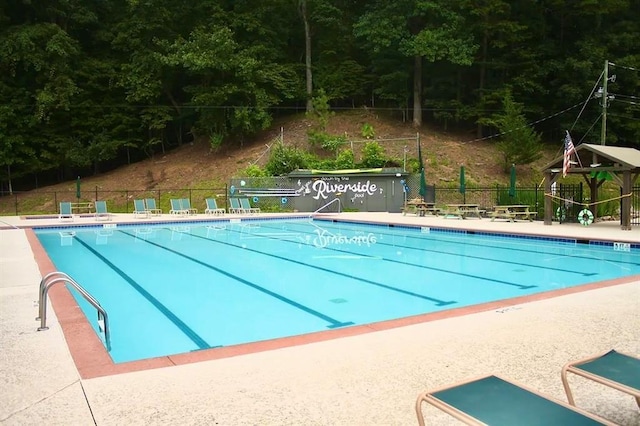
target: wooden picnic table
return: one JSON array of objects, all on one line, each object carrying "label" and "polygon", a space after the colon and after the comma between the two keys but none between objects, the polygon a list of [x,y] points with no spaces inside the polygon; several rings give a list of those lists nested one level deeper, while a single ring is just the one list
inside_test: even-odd
[{"label": "wooden picnic table", "polygon": [[494,206],[494,210],[490,213],[491,221],[493,221],[496,219],[506,219],[512,222],[519,219],[533,221],[538,212],[529,210],[529,205],[501,205],[497,206]]},{"label": "wooden picnic table", "polygon": [[422,200],[418,199],[412,199],[407,202],[402,210],[404,215],[409,214],[414,214],[418,216],[424,216],[428,213],[433,214],[437,216],[441,210],[435,207],[435,203],[426,202]]},{"label": "wooden picnic table", "polygon": [[72,213],[93,213],[94,211],[94,203],[92,202],[77,202],[73,203],[72,201],[71,206]]},{"label": "wooden picnic table", "polygon": [[474,217],[480,219],[482,218],[482,214],[484,211],[480,209],[478,204],[447,204],[447,209],[445,212],[445,218],[454,218],[466,219],[470,217]]}]

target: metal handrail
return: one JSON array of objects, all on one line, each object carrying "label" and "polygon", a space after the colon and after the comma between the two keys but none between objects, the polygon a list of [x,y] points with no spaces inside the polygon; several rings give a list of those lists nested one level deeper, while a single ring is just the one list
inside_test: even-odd
[{"label": "metal handrail", "polygon": [[98,314],[98,323],[100,331],[104,332],[105,344],[107,351],[111,351],[108,317],[107,313],[97,300],[92,296],[79,284],[68,275],[60,271],[56,271],[46,275],[40,282],[39,290],[39,317],[35,319],[41,321],[40,327],[36,330],[41,331],[48,329],[46,323],[48,291],[50,287],[59,282],[66,282],[75,288],[83,298],[97,310]]},{"label": "metal handrail", "polygon": [[339,198],[335,198],[328,203],[322,206],[313,212],[311,213],[313,214],[317,213],[330,205],[337,201],[339,206],[338,207],[338,213],[342,212],[341,211],[341,202]]},{"label": "metal handrail", "polygon": [[0,223],[3,223],[13,228],[14,229],[20,229],[20,228],[14,225],[4,221],[0,220]]}]

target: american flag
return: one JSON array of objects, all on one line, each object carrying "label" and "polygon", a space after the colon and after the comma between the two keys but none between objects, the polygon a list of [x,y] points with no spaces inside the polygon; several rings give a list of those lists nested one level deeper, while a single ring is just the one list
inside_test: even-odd
[{"label": "american flag", "polygon": [[564,142],[564,150],[563,173],[563,177],[566,177],[571,164],[571,155],[574,153],[575,149],[572,139],[568,131],[567,130]]}]

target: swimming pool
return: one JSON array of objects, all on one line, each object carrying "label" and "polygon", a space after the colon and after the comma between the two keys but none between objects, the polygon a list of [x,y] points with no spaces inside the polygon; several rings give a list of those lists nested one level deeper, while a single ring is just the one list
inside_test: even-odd
[{"label": "swimming pool", "polygon": [[[110,315],[111,356],[116,363],[371,323],[450,309],[632,275],[640,274],[640,254],[638,249],[628,246],[581,244],[573,240],[530,238],[423,228],[383,226],[299,219],[295,220],[240,220],[189,224],[117,225],[36,230],[37,235],[57,269],[68,273],[94,296]],[[97,330],[95,310],[76,296],[91,325]]]}]

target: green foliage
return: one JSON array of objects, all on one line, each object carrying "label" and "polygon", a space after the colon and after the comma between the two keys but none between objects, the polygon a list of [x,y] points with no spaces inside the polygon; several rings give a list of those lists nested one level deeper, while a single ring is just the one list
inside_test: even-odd
[{"label": "green foliage", "polygon": [[244,170],[240,171],[240,175],[246,177],[263,177],[267,176],[267,175],[266,171],[259,166],[254,164],[250,164],[252,165],[247,166]]},{"label": "green foliage", "polygon": [[495,115],[491,118],[482,122],[494,126],[502,134],[498,143],[498,147],[502,155],[502,166],[504,171],[508,172],[513,164],[527,165],[541,157],[542,150],[540,134],[536,133],[527,123],[522,111],[522,106],[513,101],[512,96],[510,91],[506,91],[503,98],[503,112]]},{"label": "green foliage", "polygon": [[310,133],[324,133],[328,124],[330,118],[333,114],[330,109],[329,101],[329,97],[323,89],[320,89],[312,100],[313,110],[307,113],[307,118],[311,120],[311,126]]},{"label": "green foliage", "polygon": [[359,166],[365,168],[377,168],[384,167],[387,161],[384,150],[378,142],[372,141],[370,142],[366,142],[363,149],[363,158]]},{"label": "green foliage", "polygon": [[[407,160],[406,167],[408,172],[413,173],[415,174],[420,173],[420,163],[418,158],[410,158],[408,159]],[[425,170],[427,166],[425,163]]]},{"label": "green foliage", "polygon": [[224,139],[223,135],[219,133],[215,133],[210,135],[209,136],[209,143],[212,150],[217,150],[221,146]]},{"label": "green foliage", "polygon": [[340,152],[337,157],[335,161],[335,168],[341,170],[347,169],[351,169],[355,168],[355,160],[353,151],[350,149],[345,149]]},{"label": "green foliage", "polygon": [[309,131],[308,134],[309,139],[309,143],[314,146],[319,146],[323,149],[330,152],[335,153],[344,145],[348,142],[346,136],[341,136],[331,135],[325,132],[321,131]]},{"label": "green foliage", "polygon": [[371,139],[375,138],[375,133],[374,129],[372,125],[368,123],[366,123],[362,125],[361,132],[361,136],[366,139]]},{"label": "green foliage", "polygon": [[[214,148],[243,141],[273,124],[274,115],[284,116],[306,104],[304,26],[295,1],[246,2],[166,1],[79,2],[75,1],[13,1],[0,8],[0,135],[0,183],[53,169],[63,179],[89,167],[99,173],[101,165],[116,166],[192,140],[203,140]],[[343,148],[340,138],[325,135],[332,108],[371,108],[377,114],[388,110],[392,119],[406,119],[417,99],[426,119],[453,131],[478,125],[475,137],[489,136],[483,125],[506,132],[500,143],[505,170],[513,163],[526,164],[536,158],[541,129],[550,141],[559,142],[564,129],[572,127],[576,140],[598,139],[601,106],[591,99],[575,123],[575,114],[555,114],[571,105],[582,104],[601,73],[605,58],[611,63],[610,74],[618,77],[608,88],[612,93],[631,94],[640,92],[636,33],[640,33],[640,11],[635,0],[516,2],[493,0],[478,2],[449,0],[344,2],[317,0],[305,2],[310,26],[314,96],[309,141],[336,154]],[[638,107],[620,95],[610,103],[606,144],[640,147],[640,122],[634,118]],[[507,87],[524,108],[508,110]],[[373,157],[366,160],[377,165],[395,164],[399,161]],[[529,134],[520,130],[521,124],[541,120]],[[364,124],[361,136],[374,139],[376,134]],[[298,163],[309,160],[300,153]]]},{"label": "green foliage", "polygon": [[279,142],[272,146],[270,157],[265,167],[265,172],[270,175],[275,176],[280,176],[285,175],[295,170],[307,168],[308,158],[304,152],[294,147],[288,146],[281,142]]}]

